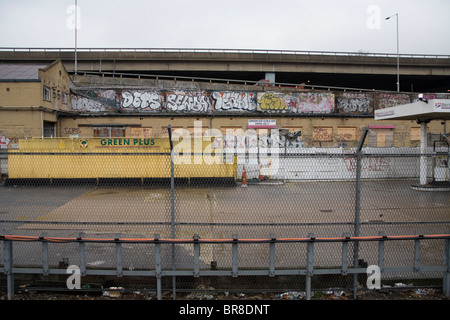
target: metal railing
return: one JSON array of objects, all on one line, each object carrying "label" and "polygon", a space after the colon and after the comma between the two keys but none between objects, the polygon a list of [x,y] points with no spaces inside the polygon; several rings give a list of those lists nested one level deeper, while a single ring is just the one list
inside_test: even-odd
[{"label": "metal railing", "polygon": [[[344,52],[324,51],[302,50],[292,50],[260,49],[235,49],[213,48],[77,48],[77,51],[82,52],[102,52],[106,53],[111,52],[140,52],[151,53],[155,52],[172,53],[228,53],[261,54],[307,55],[320,55],[352,57],[359,56],[369,57],[396,58],[398,54],[394,53],[383,53],[361,52]],[[74,51],[74,48],[38,47],[18,47],[0,47],[0,51],[21,52],[30,52],[34,51],[39,52],[70,52]],[[407,54],[403,53],[399,55],[402,58],[413,58],[444,59],[449,59],[450,55],[434,54]]]},{"label": "metal railing", "polygon": [[[279,276],[298,276],[306,278],[305,287],[306,299],[310,300],[313,289],[310,281],[314,276],[331,275],[353,276],[355,280],[360,275],[369,275],[367,265],[351,263],[350,243],[371,242],[378,242],[377,265],[381,275],[398,272],[442,272],[442,288],[445,295],[450,298],[450,234],[390,236],[383,235],[368,237],[351,237],[345,234],[341,237],[317,238],[312,234],[302,238],[279,238],[273,237],[265,239],[239,239],[237,235],[230,239],[201,239],[197,234],[191,239],[162,239],[157,234],[153,239],[109,238],[92,238],[84,237],[80,234],[78,238],[40,236],[42,237],[6,235],[0,235],[4,250],[3,257],[4,266],[0,268],[0,272],[6,274],[8,298],[12,299],[14,295],[14,276],[18,274],[67,275],[69,271],[65,269],[50,267],[49,262],[49,245],[54,244],[64,244],[77,243],[79,248],[79,276],[91,275],[124,277],[128,276],[141,277],[156,277],[156,284],[157,298],[162,300],[162,277],[192,277],[196,278],[205,276],[212,277],[218,276],[223,277],[258,276],[272,277]],[[226,245],[231,246],[231,268],[219,270],[206,270],[201,268],[200,258],[201,246],[208,245]],[[122,248],[125,244],[153,246],[148,252],[153,252],[154,258],[154,268],[146,270],[125,270]],[[86,246],[94,243],[111,244],[115,245],[116,264],[115,268],[105,269],[95,269],[86,267]],[[14,242],[39,242],[42,246],[42,268],[36,268],[14,266]],[[163,268],[163,252],[168,247],[181,244],[193,246],[192,267],[188,269]],[[410,265],[385,266],[386,249],[385,244],[389,241],[402,241],[414,242],[412,248],[414,257]],[[305,260],[299,262],[299,268],[293,269],[276,268],[276,247],[286,243],[306,246]],[[266,259],[268,267],[259,269],[239,268],[239,251],[243,246],[251,244],[261,246],[269,246],[269,253]],[[316,265],[314,258],[317,247],[324,243],[337,243],[341,243],[341,250],[340,261],[334,261],[335,268],[324,268]],[[421,261],[422,252],[421,241],[444,241],[443,260],[442,265],[423,265]],[[359,287],[353,285],[353,295],[355,299]],[[359,284],[364,286],[369,282]]]}]

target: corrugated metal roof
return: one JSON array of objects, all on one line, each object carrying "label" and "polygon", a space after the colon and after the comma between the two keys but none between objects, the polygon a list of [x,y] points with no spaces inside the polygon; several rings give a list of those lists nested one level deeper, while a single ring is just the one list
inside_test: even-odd
[{"label": "corrugated metal roof", "polygon": [[18,64],[14,63],[8,64],[10,63],[0,63],[0,80],[38,80],[38,70],[44,68],[48,66],[48,64],[34,64],[20,63]]}]

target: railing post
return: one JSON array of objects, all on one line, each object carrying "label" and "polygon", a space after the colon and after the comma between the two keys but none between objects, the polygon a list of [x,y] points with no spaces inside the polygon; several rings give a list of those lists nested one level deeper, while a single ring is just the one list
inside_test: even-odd
[{"label": "railing post", "polygon": [[[48,243],[45,241],[43,241],[42,244],[42,255],[43,271],[43,275],[48,275],[49,273],[48,253]],[[42,233],[41,238],[43,239],[47,234],[48,233]]]},{"label": "railing post", "polygon": [[85,276],[86,274],[86,265],[85,248],[85,244],[82,239],[84,235],[84,233],[80,233],[79,236],[78,241],[79,239],[79,249],[80,267],[80,272],[81,276]]},{"label": "railing post", "polygon": [[420,239],[415,239],[414,242],[414,272],[420,272],[421,267],[420,262],[420,257],[421,253],[420,246]]},{"label": "railing post", "polygon": [[378,244],[378,266],[380,269],[380,273],[383,273],[384,269],[385,261],[385,241],[384,239],[386,237],[385,233],[380,231],[379,234],[379,235],[383,237],[383,239],[379,241]]},{"label": "railing post", "polygon": [[274,234],[271,234],[270,236],[272,240],[269,246],[269,275],[270,277],[274,277],[275,275],[275,246],[276,238]]},{"label": "railing post", "polygon": [[122,256],[122,246],[119,240],[120,238],[120,234],[117,234],[115,240],[117,241],[116,244],[116,267],[117,277],[122,277],[123,273]]},{"label": "railing post", "polygon": [[8,300],[12,300],[14,295],[14,284],[13,263],[13,242],[9,240],[4,240],[4,265],[5,273],[7,277],[7,294]]},{"label": "railing post", "polygon": [[232,253],[232,277],[238,277],[238,236],[237,234],[233,234]]},{"label": "railing post", "polygon": [[[341,274],[343,275],[347,275],[348,271],[348,252],[349,242],[346,240],[342,242],[342,265]],[[343,237],[348,238],[350,235],[348,233],[344,233],[343,236]]]},{"label": "railing post", "polygon": [[194,249],[194,277],[199,277],[200,271],[199,263],[200,249],[200,245],[198,241],[199,239],[199,235],[197,234],[195,234],[193,238],[194,240],[194,245],[193,243]]},{"label": "railing post", "polygon": [[157,283],[157,299],[160,300],[162,299],[161,280],[162,275],[161,254],[161,244],[158,242],[160,238],[160,234],[155,234],[154,238],[155,242],[155,271]]},{"label": "railing post", "polygon": [[313,275],[314,261],[314,234],[311,233],[307,236],[312,239],[307,243],[307,256],[306,277],[306,299],[309,300],[311,299],[311,279]]},{"label": "railing post", "polygon": [[446,271],[444,271],[443,280],[443,292],[446,297],[450,297],[450,239],[445,239],[444,248],[444,264],[446,267]]}]

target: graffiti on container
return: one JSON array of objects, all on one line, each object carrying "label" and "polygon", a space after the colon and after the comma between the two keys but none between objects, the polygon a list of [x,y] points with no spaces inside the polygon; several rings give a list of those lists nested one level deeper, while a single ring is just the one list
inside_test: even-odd
[{"label": "graffiti on container", "polygon": [[256,93],[248,92],[216,91],[211,93],[211,97],[214,103],[214,111],[248,111],[252,112],[256,110],[257,105],[256,102]]},{"label": "graffiti on container", "polygon": [[[362,159],[361,164],[361,171],[378,172],[382,172],[389,173],[391,170],[391,165],[390,161],[383,157],[368,157]],[[357,163],[355,157],[344,157],[343,160],[345,164],[348,171],[351,172],[356,172]]]},{"label": "graffiti on container", "polygon": [[337,109],[340,113],[344,113],[373,114],[373,101],[372,97],[368,94],[364,93],[344,93],[337,98]]},{"label": "graffiti on container", "polygon": [[166,107],[168,111],[179,112],[210,112],[212,103],[208,94],[204,92],[193,92],[178,91],[176,92],[167,92],[166,97]]},{"label": "graffiti on container", "polygon": [[128,91],[123,91],[121,97],[121,109],[127,111],[148,111],[161,110],[162,104],[162,98],[160,92],[144,91],[136,91],[132,92]]},{"label": "graffiti on container", "polygon": [[410,103],[410,99],[409,95],[403,94],[380,94],[378,97],[378,109],[383,109],[393,107],[399,105],[408,104]]}]

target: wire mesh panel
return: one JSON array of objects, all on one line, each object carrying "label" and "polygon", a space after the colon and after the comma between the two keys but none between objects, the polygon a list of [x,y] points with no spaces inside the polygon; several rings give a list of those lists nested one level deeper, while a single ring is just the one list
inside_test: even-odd
[{"label": "wire mesh panel", "polygon": [[[168,138],[35,139],[23,142],[20,148],[1,152],[3,180],[0,189],[1,235],[102,238],[154,239],[211,239],[197,249],[192,243],[175,242],[161,247],[161,256],[156,255],[156,246],[142,243],[72,243],[68,244],[31,242],[14,243],[14,266],[58,268],[63,271],[70,265],[83,266],[84,270],[109,270],[114,279],[102,284],[108,286],[121,284],[134,288],[141,284],[155,291],[156,268],[181,273],[162,282],[163,291],[194,292],[201,282],[211,290],[228,291],[256,291],[305,290],[304,274],[271,277],[271,270],[307,270],[308,247],[306,243],[282,243],[273,248],[270,243],[249,244],[236,248],[219,240],[224,239],[265,239],[313,237],[374,236],[382,233],[391,236],[447,233],[450,229],[449,192],[420,190],[419,179],[424,156],[428,165],[426,174],[429,181],[436,181],[433,154],[424,155],[409,149],[364,149],[358,158],[356,149],[288,146],[274,135],[268,140],[250,134],[244,139],[233,138],[181,141],[171,145]],[[338,287],[351,288],[355,277],[344,268],[379,264],[379,243],[349,242],[344,251],[343,243],[320,243],[314,247],[314,268],[342,269],[340,273],[314,275],[312,285],[316,288]],[[419,245],[407,240],[385,244],[384,268],[418,266],[415,244],[420,246],[420,266],[443,265],[444,242],[421,241]],[[34,281],[33,286],[66,288],[65,277],[48,278],[45,269]],[[204,271],[227,271],[228,278],[207,277],[185,276],[181,271],[198,269]],[[152,280],[124,280],[123,273],[137,270],[152,272]],[[411,278],[431,277],[420,268],[396,276]],[[264,270],[260,276],[246,276],[244,270]],[[364,279],[358,278],[359,285],[364,286]],[[442,271],[430,275],[441,277]],[[4,264],[3,246],[0,252]]]}]

